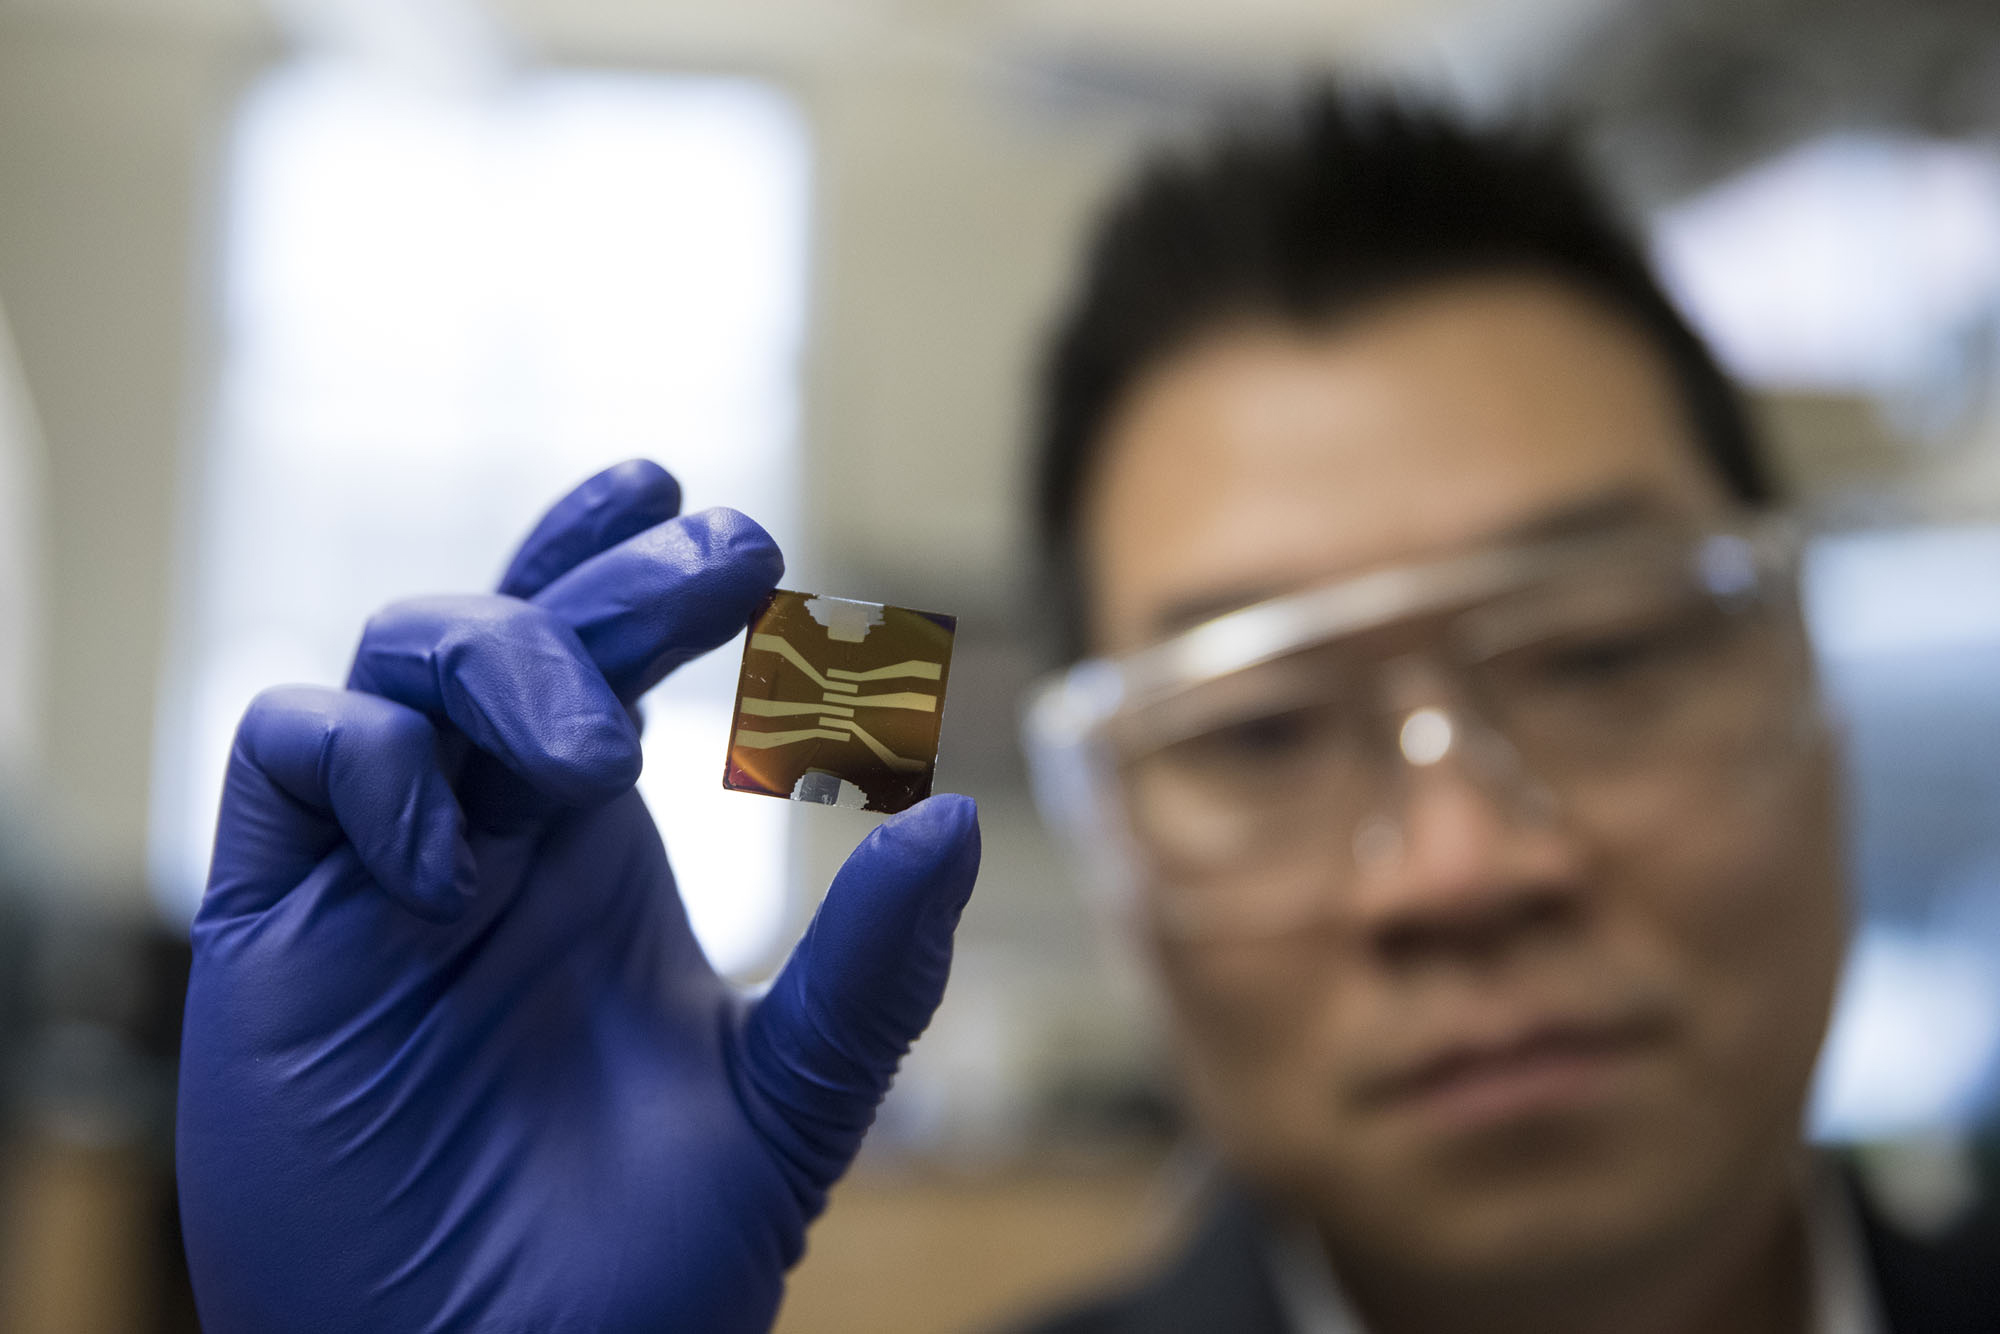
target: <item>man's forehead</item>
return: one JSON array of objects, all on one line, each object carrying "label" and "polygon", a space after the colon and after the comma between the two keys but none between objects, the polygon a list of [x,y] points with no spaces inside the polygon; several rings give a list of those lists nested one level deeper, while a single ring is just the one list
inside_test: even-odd
[{"label": "man's forehead", "polygon": [[1218,610],[1347,573],[1550,530],[1631,519],[1635,510],[1716,508],[1722,490],[1696,451],[1677,395],[1656,348],[1618,318],[1553,284],[1494,280],[1429,294],[1327,335],[1252,329],[1223,337],[1164,369],[1136,394],[1112,435],[1085,522],[1095,637],[1101,649],[1123,650]]}]

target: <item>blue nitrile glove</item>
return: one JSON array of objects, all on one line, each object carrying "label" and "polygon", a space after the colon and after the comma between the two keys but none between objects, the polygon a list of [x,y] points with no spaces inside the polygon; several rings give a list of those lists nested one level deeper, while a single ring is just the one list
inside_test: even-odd
[{"label": "blue nitrile glove", "polygon": [[632,786],[641,762],[630,704],[674,666],[731,638],[781,574],[781,557],[764,531],[731,510],[675,518],[679,488],[652,464],[625,464],[583,484],[536,529],[496,595],[424,599],[386,609],[366,629],[346,690],[286,687],[261,695],[241,722],[228,774],[209,888],[196,922],[181,1079],[177,1154],[186,1242],[201,1314],[209,1334],[287,1334],[291,1331],[743,1331],[768,1329],[808,1224],[853,1156],[900,1059],[941,999],[957,917],[972,888],[980,850],[973,803],[941,795],[881,824],[848,859],[804,939],[764,999],[747,1004],[713,974],[691,935],[655,825]]}]

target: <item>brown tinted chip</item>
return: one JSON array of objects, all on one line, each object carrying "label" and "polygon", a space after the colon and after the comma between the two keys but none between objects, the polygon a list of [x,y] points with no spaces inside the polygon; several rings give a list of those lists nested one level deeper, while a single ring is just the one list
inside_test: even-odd
[{"label": "brown tinted chip", "polygon": [[953,616],[777,589],[750,622],[738,688],[723,786],[734,790],[887,813],[899,812],[930,794],[955,628]]}]

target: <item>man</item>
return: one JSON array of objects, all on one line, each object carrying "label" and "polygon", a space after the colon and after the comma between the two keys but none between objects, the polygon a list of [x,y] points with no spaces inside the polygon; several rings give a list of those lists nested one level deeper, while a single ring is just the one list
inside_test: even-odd
[{"label": "man", "polygon": [[[1112,214],[1050,367],[1044,506],[1081,665],[1037,705],[1047,778],[1090,814],[1166,996],[1194,1114],[1235,1182],[1187,1253],[1144,1286],[1058,1320],[1052,1330],[1899,1331],[1996,1328],[1991,1273],[1889,1240],[1800,1146],[1800,1111],[1844,942],[1831,745],[1814,709],[1784,529],[1757,519],[1772,493],[1724,379],[1558,156],[1422,115],[1322,99],[1297,118],[1153,170]],[[179,1151],[190,1258],[209,1329],[758,1329],[901,1056],[936,1004],[979,849],[969,802],[936,797],[864,840],[767,998],[743,1004],[701,962],[642,804],[629,704],[665,672],[737,630],[782,566],[761,530],[726,510],[677,518],[678,490],[658,469],[630,464],[585,483],[532,534],[495,596],[401,603],[370,623],[346,691],[287,688],[259,698],[238,734],[188,1003]]]},{"label": "man", "polygon": [[1038,729],[1071,791],[1099,788],[1126,859],[1133,921],[1161,981],[1195,1118],[1246,1189],[1223,1203],[1187,1254],[1149,1285],[1048,1329],[1700,1331],[2000,1328],[1990,1232],[1959,1273],[1879,1230],[1864,1243],[1852,1200],[1801,1148],[1801,1114],[1845,939],[1834,756],[1814,699],[1787,535],[1765,515],[1774,493],[1731,387],[1558,150],[1391,109],[1320,101],[1289,127],[1236,139],[1153,171],[1112,212],[1050,364],[1042,455],[1045,536],[1075,639],[1096,657],[1040,701]]}]

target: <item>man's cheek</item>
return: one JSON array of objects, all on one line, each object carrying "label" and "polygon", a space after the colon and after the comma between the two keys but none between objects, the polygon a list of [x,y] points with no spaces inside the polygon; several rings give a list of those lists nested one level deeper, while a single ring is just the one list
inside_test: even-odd
[{"label": "man's cheek", "polygon": [[1306,936],[1294,941],[1266,941],[1243,947],[1202,946],[1161,952],[1160,968],[1174,1014],[1179,1056],[1188,1089],[1202,1123],[1225,1141],[1224,1149],[1259,1155],[1310,1152],[1333,1128],[1341,1084],[1342,1016],[1352,1011],[1354,998],[1341,995],[1352,980],[1324,944]]},{"label": "man's cheek", "polygon": [[1757,803],[1732,818],[1658,840],[1632,869],[1632,899],[1658,950],[1682,979],[1695,1006],[1697,1074],[1704,1080],[1751,1080],[1756,1088],[1772,1088],[1775,1063],[1809,1066],[1825,1017],[1844,944],[1846,917],[1837,852],[1824,793],[1803,782],[1777,799]]},{"label": "man's cheek", "polygon": [[1169,997],[1182,1041],[1203,1066],[1220,1064],[1238,1070],[1259,1071],[1294,1042],[1304,977],[1274,966],[1270,951],[1241,946],[1167,944],[1159,950],[1159,970]]},{"label": "man's cheek", "polygon": [[1244,1061],[1263,1060],[1306,1042],[1326,1028],[1329,1016],[1353,1005],[1363,984],[1363,962],[1349,956],[1349,949],[1330,936],[1308,929],[1291,934],[1238,942],[1218,941],[1191,943],[1162,940],[1153,942],[1157,969],[1167,989],[1178,1019],[1208,1039],[1226,1041]]}]

